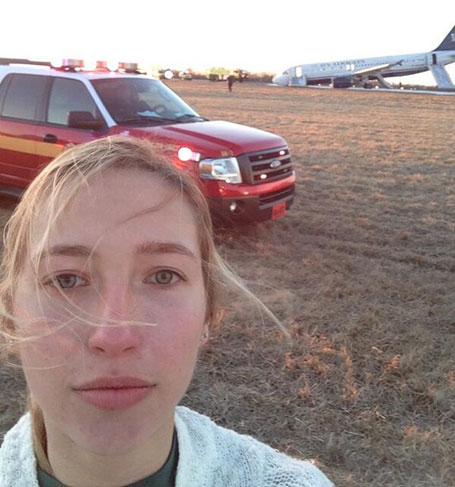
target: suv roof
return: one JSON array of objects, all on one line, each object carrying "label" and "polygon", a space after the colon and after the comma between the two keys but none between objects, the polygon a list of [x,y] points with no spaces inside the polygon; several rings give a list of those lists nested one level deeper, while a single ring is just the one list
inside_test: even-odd
[{"label": "suv roof", "polygon": [[[174,94],[166,85],[162,85],[159,80],[151,76],[146,76],[139,72],[136,64],[119,63],[120,70],[112,71],[106,68],[106,62],[100,69],[84,70],[81,66],[83,61],[75,60],[63,60],[69,63],[75,63],[64,67],[53,67],[50,63],[38,61],[39,62],[19,59],[0,58],[0,82],[2,82],[10,75],[25,75],[43,77],[48,77],[53,79],[62,78],[69,80],[78,81],[83,83],[88,91],[91,98],[94,102],[106,123],[107,127],[112,127],[120,124],[120,122],[112,113],[106,105],[106,101],[97,89],[95,85],[97,81],[105,80],[121,82],[123,80],[138,81],[139,82],[144,81],[161,85],[163,89],[170,91],[184,106],[181,110],[184,113],[193,113],[197,116],[195,112]],[[172,101],[173,97],[171,96],[170,104],[172,109],[176,109]],[[163,120],[167,120],[170,123],[172,117],[168,114],[168,118],[164,117]],[[155,105],[162,106],[163,102],[155,102]],[[0,91],[0,102],[1,100],[1,89]]]},{"label": "suv roof", "polygon": [[90,80],[94,79],[113,78],[111,77],[120,78],[140,78],[157,79],[150,76],[136,74],[100,71],[71,71],[57,70],[53,68],[43,67],[32,67],[17,65],[4,66],[0,65],[0,72],[4,75],[11,73],[16,73],[31,74],[71,78],[76,79],[84,78]]},{"label": "suv roof", "polygon": [[[127,71],[110,70],[106,68],[100,69],[86,70],[82,68],[71,68],[53,67],[50,62],[40,61],[33,61],[25,59],[0,58],[0,74],[18,73],[42,75],[64,77],[79,79],[81,78],[90,79],[97,79],[117,77],[120,78],[132,78],[145,77],[155,79],[151,76],[145,76],[145,74],[139,72],[137,68],[135,70],[131,69]],[[69,62],[74,60],[65,60]]]}]

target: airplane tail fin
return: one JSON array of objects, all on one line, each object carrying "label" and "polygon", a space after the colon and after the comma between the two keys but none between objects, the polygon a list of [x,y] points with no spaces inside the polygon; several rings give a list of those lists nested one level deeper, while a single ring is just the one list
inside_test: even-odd
[{"label": "airplane tail fin", "polygon": [[434,51],[438,51],[455,50],[455,25],[442,42]]}]

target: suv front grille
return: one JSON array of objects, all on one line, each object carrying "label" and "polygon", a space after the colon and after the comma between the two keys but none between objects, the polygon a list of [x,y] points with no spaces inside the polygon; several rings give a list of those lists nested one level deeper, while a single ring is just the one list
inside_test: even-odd
[{"label": "suv front grille", "polygon": [[280,180],[292,174],[292,165],[288,147],[281,148],[245,154],[237,158],[239,162],[242,174],[243,182],[250,184],[260,184]]},{"label": "suv front grille", "polygon": [[267,205],[292,196],[295,190],[295,184],[285,188],[274,192],[259,196],[259,203],[260,207],[264,205]]}]

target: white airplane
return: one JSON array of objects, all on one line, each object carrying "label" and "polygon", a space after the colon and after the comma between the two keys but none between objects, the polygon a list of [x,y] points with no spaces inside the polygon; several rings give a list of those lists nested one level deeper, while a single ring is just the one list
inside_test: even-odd
[{"label": "white airplane", "polygon": [[455,88],[445,66],[455,61],[455,25],[438,47],[434,50],[427,53],[422,53],[360,59],[301,65],[293,66],[273,78],[273,84],[284,86],[300,86],[329,84],[335,88],[345,88],[353,86],[371,87],[370,80],[376,80],[382,88],[393,88],[384,78],[409,75],[431,70],[437,84],[440,89],[450,90]]}]

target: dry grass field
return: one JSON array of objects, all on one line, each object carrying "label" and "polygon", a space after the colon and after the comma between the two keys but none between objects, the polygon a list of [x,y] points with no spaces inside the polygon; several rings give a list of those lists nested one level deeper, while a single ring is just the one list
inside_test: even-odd
[{"label": "dry grass field", "polygon": [[[313,459],[339,487],[451,487],[455,481],[455,98],[427,95],[282,88],[250,83],[235,84],[231,94],[224,83],[174,81],[167,83],[203,116],[246,124],[283,135],[289,143],[298,180],[295,203],[285,218],[236,230],[219,230],[217,238],[222,255],[283,323],[293,337],[291,342],[252,305],[233,296],[223,324],[212,334],[211,342],[202,355],[194,382],[183,403],[211,416],[221,424],[251,435],[295,456]],[[4,431],[20,415],[23,384],[17,371],[1,368],[0,429]],[[0,209],[4,221],[12,205],[4,200]]]}]

